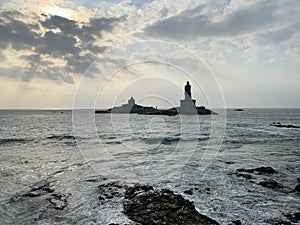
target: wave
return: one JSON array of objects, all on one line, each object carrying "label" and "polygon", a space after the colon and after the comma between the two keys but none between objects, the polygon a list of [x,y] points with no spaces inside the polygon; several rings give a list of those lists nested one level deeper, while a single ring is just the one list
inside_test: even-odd
[{"label": "wave", "polygon": [[0,139],[0,145],[15,143],[19,143],[24,144],[29,142],[34,141],[34,139],[18,138],[3,138],[5,139]]}]

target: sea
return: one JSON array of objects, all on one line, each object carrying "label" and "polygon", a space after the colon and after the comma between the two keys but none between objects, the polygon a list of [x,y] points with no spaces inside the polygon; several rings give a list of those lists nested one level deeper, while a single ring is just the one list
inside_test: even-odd
[{"label": "sea", "polygon": [[[300,176],[300,129],[276,127],[269,125],[275,122],[300,126],[300,109],[261,109],[247,108],[242,111],[214,109],[219,114],[213,115],[185,115],[169,116],[125,114],[94,114],[94,110],[0,110],[0,224],[111,224],[131,224],[130,220],[122,213],[122,198],[110,201],[104,204],[99,203],[97,190],[99,184],[110,181],[118,181],[124,183],[139,183],[152,185],[156,188],[167,188],[193,202],[197,210],[223,224],[228,224],[233,221],[240,220],[242,224],[269,224],[270,219],[286,219],[285,215],[300,212],[300,195],[292,190],[299,184],[297,180]],[[57,214],[46,214],[47,207],[42,203],[33,205],[33,200],[28,201],[25,197],[17,201],[11,201],[15,197],[28,190],[35,184],[43,181],[49,181],[56,192],[69,194],[67,206],[62,210],[57,210]],[[250,174],[251,178],[238,175],[237,169],[250,169],[268,165],[278,172],[273,174],[245,173]],[[275,189],[261,186],[260,181],[273,180],[281,184]],[[192,194],[187,194],[186,190],[192,190]]]}]

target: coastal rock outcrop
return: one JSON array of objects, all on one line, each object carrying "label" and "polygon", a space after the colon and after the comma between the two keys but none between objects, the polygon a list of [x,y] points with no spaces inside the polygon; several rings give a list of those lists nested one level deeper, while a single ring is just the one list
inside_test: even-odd
[{"label": "coastal rock outcrop", "polygon": [[144,225],[157,225],[161,224],[170,225],[187,225],[185,224],[194,225],[218,225],[219,223],[212,219],[206,216],[199,213],[195,208],[194,204],[190,201],[185,199],[180,195],[175,194],[173,191],[166,189],[155,189],[151,186],[147,185],[138,185],[128,188],[125,194],[125,197],[123,205],[124,207],[124,213],[132,220],[136,222],[140,223]]}]

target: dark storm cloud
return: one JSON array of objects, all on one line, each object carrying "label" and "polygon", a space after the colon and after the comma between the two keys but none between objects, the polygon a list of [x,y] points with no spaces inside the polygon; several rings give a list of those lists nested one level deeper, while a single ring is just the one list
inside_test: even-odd
[{"label": "dark storm cloud", "polygon": [[[254,4],[248,6],[224,15],[223,19],[217,22],[215,16],[211,16],[206,13],[200,13],[205,7],[200,6],[195,9],[190,9],[181,13],[181,14],[159,21],[146,27],[144,31],[147,35],[155,37],[163,37],[175,39],[194,39],[198,37],[207,37],[230,36],[235,36],[253,32],[266,27],[274,22],[275,16],[274,16],[276,5],[265,1],[260,3]],[[197,13],[196,16],[192,14]]]},{"label": "dark storm cloud", "polygon": [[34,30],[35,26],[32,24],[27,24],[18,19],[14,19],[17,17],[23,17],[23,14],[17,11],[0,11],[0,49],[2,49],[7,48],[10,44],[14,49],[18,49],[16,50],[27,48],[35,43],[37,38],[37,34]]},{"label": "dark storm cloud", "polygon": [[[32,78],[37,77],[63,82],[72,83],[73,81],[72,77],[66,74],[71,73],[81,74],[96,58],[97,54],[105,50],[105,46],[96,45],[95,42],[100,40],[105,32],[112,32],[115,27],[125,19],[123,17],[101,18],[91,18],[88,23],[82,23],[59,16],[50,16],[46,15],[36,16],[38,18],[35,23],[26,23],[26,16],[19,11],[11,10],[2,10],[0,13],[0,49],[6,49],[10,47],[18,51],[23,50],[31,51],[32,54],[22,56],[21,59],[26,61],[29,66],[17,68],[19,70],[5,70],[0,68],[1,75],[15,78],[20,77],[25,81],[30,81]],[[54,64],[51,60],[59,59],[66,61],[66,67],[62,67]],[[16,72],[19,76],[11,75]],[[40,32],[45,29],[47,32]],[[46,57],[50,60],[45,60]]]}]

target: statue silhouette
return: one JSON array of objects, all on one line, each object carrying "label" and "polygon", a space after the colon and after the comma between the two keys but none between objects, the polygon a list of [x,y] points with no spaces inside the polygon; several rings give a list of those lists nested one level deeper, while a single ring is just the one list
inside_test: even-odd
[{"label": "statue silhouette", "polygon": [[191,99],[191,84],[190,86],[189,81],[187,81],[187,85],[186,83],[184,90],[185,88],[185,100]]}]

